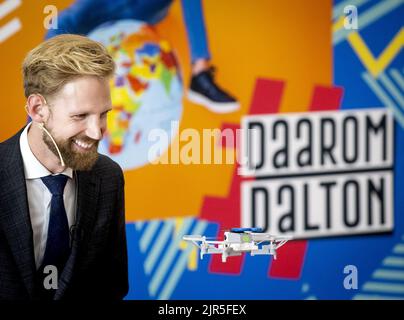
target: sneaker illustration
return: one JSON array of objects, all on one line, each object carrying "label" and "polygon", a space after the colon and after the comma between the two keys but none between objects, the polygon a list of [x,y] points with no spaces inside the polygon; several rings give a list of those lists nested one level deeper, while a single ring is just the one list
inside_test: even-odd
[{"label": "sneaker illustration", "polygon": [[226,113],[233,112],[239,109],[240,105],[237,100],[225,91],[218,86],[214,81],[214,74],[215,70],[212,66],[210,68],[197,74],[192,76],[190,86],[188,93],[188,99],[192,102],[204,106],[208,109],[213,112],[220,113]]}]

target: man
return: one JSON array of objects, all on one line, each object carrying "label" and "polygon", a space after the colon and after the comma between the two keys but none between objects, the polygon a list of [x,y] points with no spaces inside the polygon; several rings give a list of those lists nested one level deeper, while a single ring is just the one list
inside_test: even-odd
[{"label": "man", "polygon": [[103,46],[85,37],[76,35],[60,35],[44,42],[29,52],[23,64],[24,89],[27,100],[26,109],[32,121],[14,136],[0,145],[0,300],[33,299],[122,299],[128,292],[127,254],[124,211],[124,178],[121,168],[107,157],[97,153],[97,147],[106,129],[107,114],[111,107],[109,81],[115,70],[114,62]]}]

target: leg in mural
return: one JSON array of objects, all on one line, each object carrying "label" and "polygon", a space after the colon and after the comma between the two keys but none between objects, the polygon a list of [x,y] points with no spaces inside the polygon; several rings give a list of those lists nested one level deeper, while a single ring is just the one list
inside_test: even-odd
[{"label": "leg in mural", "polygon": [[190,87],[188,94],[188,98],[194,102],[205,106],[212,111],[220,113],[225,113],[234,111],[239,108],[239,103],[229,94],[218,86],[214,80],[214,72],[215,68],[210,65],[211,55],[209,51],[201,0],[181,0],[183,14],[188,36],[191,54],[192,64],[192,75]]},{"label": "leg in mural", "polygon": [[149,24],[155,24],[165,17],[172,2],[172,0],[84,0],[77,0],[70,6],[61,12],[58,17],[58,28],[49,30],[46,36],[47,39],[57,35],[66,33],[86,35],[96,27],[106,22],[127,19],[133,19],[145,22]]},{"label": "leg in mural", "polygon": [[[173,0],[116,0],[112,1],[108,0],[76,0],[72,5],[65,10],[61,12],[58,18],[58,29],[50,29],[46,36],[46,39],[50,38],[59,34],[70,33],[86,35],[92,30],[105,22],[124,19],[133,19],[143,21],[150,24],[155,24],[160,21],[165,17]],[[214,79],[214,68],[210,63],[211,56],[209,51],[203,15],[203,10],[201,0],[181,0],[184,19],[187,32],[192,61],[192,72],[188,97],[193,102],[204,106],[213,112],[224,113],[235,111],[239,108],[239,103],[228,93],[217,85]]]}]

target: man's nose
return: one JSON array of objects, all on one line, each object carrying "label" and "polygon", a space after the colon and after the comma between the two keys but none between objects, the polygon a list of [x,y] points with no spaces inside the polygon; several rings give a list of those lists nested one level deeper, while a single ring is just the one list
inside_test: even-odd
[{"label": "man's nose", "polygon": [[94,120],[89,121],[86,132],[86,135],[90,138],[94,140],[101,140],[103,135],[103,130],[102,125],[99,120],[95,119],[92,119]]}]

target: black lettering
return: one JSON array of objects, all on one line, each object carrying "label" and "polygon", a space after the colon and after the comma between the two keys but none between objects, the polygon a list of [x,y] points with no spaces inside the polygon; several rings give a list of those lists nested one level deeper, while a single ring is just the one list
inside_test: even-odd
[{"label": "black lettering", "polygon": [[278,127],[282,128],[283,127],[284,128],[283,132],[284,133],[279,136],[284,137],[284,146],[276,152],[275,153],[273,159],[273,164],[274,168],[277,168],[288,167],[288,144],[289,136],[288,123],[283,120],[279,120],[274,123],[272,135],[274,140],[276,140],[278,136],[277,133],[277,129]]},{"label": "black lettering", "polygon": [[[248,160],[248,164],[249,170],[257,170],[262,168],[265,162],[265,156],[264,147],[266,144],[265,140],[264,127],[261,122],[250,122],[248,125],[248,156],[247,154]],[[260,140],[258,144],[259,146],[260,144],[260,153],[259,162],[253,165],[252,157],[253,157],[252,147],[253,143],[252,144],[251,138],[252,140],[252,131],[250,130],[259,130],[260,136]],[[257,145],[257,143],[253,144]]]},{"label": "black lettering", "polygon": [[387,158],[387,145],[386,124],[386,115],[384,114],[380,121],[377,125],[374,125],[370,116],[366,116],[366,161],[369,162],[370,160],[370,149],[372,144],[370,140],[370,139],[371,129],[376,135],[380,129],[383,133],[383,160],[385,161]]},{"label": "black lettering", "polygon": [[372,219],[373,215],[372,195],[375,195],[380,203],[380,223],[383,224],[385,223],[385,209],[384,201],[385,189],[385,182],[384,177],[380,178],[380,183],[378,189],[375,185],[369,178],[368,183],[368,225],[372,225],[373,221]]},{"label": "black lettering", "polygon": [[[358,225],[359,224],[360,214],[360,206],[359,189],[359,185],[357,181],[353,180],[349,180],[345,182],[343,190],[343,216],[345,225],[349,227],[354,227]],[[354,197],[355,211],[354,209],[355,216],[352,222],[349,221],[348,216],[348,187],[351,186],[354,191]]]},{"label": "black lettering", "polygon": [[[321,151],[321,165],[325,164],[325,160],[327,154],[334,165],[336,162],[332,152],[335,146],[336,140],[336,132],[335,123],[334,119],[330,118],[323,118],[320,123],[321,131],[320,139]],[[331,141],[327,146],[325,136],[326,138],[326,126],[327,122],[331,129]]]},{"label": "black lettering", "polygon": [[319,184],[321,185],[319,186],[325,187],[326,196],[325,194],[326,200],[326,228],[329,229],[331,228],[331,202],[332,204],[330,188],[336,185],[336,182],[323,182]]},{"label": "black lettering", "polygon": [[[353,163],[357,161],[358,153],[358,127],[357,120],[356,118],[352,116],[347,116],[343,121],[343,154],[343,158],[346,163]],[[352,157],[348,157],[348,145],[349,141],[352,141],[353,145],[353,153]],[[353,129],[353,137],[348,136],[347,130],[348,131],[347,125],[348,127],[348,121],[352,123]]]},{"label": "black lettering", "polygon": [[309,211],[309,206],[308,201],[309,203],[308,190],[308,184],[305,183],[304,186],[304,193],[303,197],[304,203],[304,226],[305,230],[318,230],[320,226],[316,225],[310,225],[309,222],[309,215],[310,209]]},{"label": "black lettering", "polygon": [[265,233],[269,228],[269,194],[267,189],[262,187],[254,187],[251,189],[252,193],[252,208],[251,212],[252,216],[252,227],[257,227],[256,210],[256,198],[257,194],[262,193],[262,194],[264,198],[263,202],[264,204],[264,213],[263,211],[264,219],[264,226],[258,226],[262,228]]},{"label": "black lettering", "polygon": [[[297,162],[300,167],[309,166],[313,165],[312,164],[312,144],[313,140],[312,131],[312,125],[308,118],[304,118],[300,120],[299,120],[297,124],[297,138],[301,138],[301,128],[304,123],[307,129],[308,142],[306,146],[299,151],[297,155]],[[302,159],[306,158],[306,160]]]},{"label": "black lettering", "polygon": [[[282,204],[283,194],[287,192],[288,194],[289,192],[289,197],[286,202],[290,204],[290,210],[279,219],[278,226],[278,230],[283,233],[290,231],[294,231],[295,229],[295,203],[294,190],[292,186],[288,185],[283,185],[283,186],[279,188],[278,195],[278,204]],[[283,225],[288,224],[287,228]]]}]

